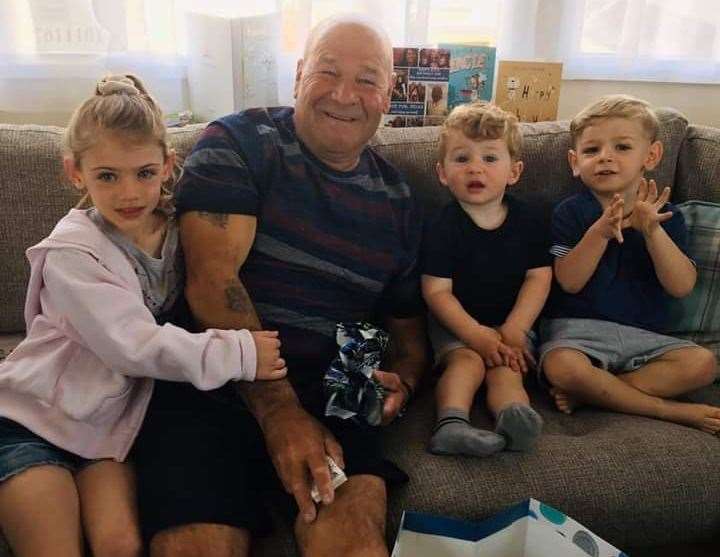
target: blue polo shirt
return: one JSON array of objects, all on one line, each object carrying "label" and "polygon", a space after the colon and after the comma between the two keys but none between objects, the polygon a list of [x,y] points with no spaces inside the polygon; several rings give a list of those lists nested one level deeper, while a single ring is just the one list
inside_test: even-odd
[{"label": "blue polo shirt", "polygon": [[[596,270],[583,289],[575,294],[566,293],[555,283],[547,314],[550,317],[599,319],[659,332],[665,327],[670,297],[660,283],[642,234],[634,229],[623,229],[624,242],[620,244],[614,239],[610,240]],[[588,229],[602,215],[602,206],[589,190],[585,190],[560,202],[554,211],[552,221],[552,245],[550,251],[555,257],[563,257],[578,244]],[[687,255],[688,232],[683,216],[673,205],[667,203],[660,212],[672,211],[673,217],[660,224],[672,240]]]}]

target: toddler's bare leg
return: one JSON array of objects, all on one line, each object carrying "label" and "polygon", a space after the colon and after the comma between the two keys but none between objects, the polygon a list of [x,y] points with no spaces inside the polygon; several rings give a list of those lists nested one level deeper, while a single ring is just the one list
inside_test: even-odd
[{"label": "toddler's bare leg", "polygon": [[711,433],[720,432],[720,408],[701,404],[683,403],[647,394],[609,372],[591,365],[588,357],[574,349],[555,349],[547,354],[544,361],[544,371],[547,378],[555,387],[582,401],[614,411],[651,417],[684,424]]},{"label": "toddler's bare leg", "polygon": [[531,449],[535,444],[540,434],[543,423],[542,418],[530,405],[529,398],[523,386],[523,374],[514,371],[506,366],[499,366],[487,370],[486,378],[487,388],[487,402],[489,408],[496,418],[496,427],[495,432],[504,436],[507,440],[506,447],[510,450],[526,451]]},{"label": "toddler's bare leg", "polygon": [[78,557],[82,555],[82,539],[78,495],[75,482],[70,471],[58,466],[50,465],[32,467],[8,479],[0,485],[0,522],[3,531],[16,557]]},{"label": "toddler's bare leg", "polygon": [[77,474],[76,479],[81,502],[82,517],[84,528],[94,557],[139,557],[142,553],[142,543],[137,512],[135,484],[133,471],[128,464],[108,460],[104,460],[88,466]]},{"label": "toddler's bare leg", "polygon": [[501,450],[505,444],[504,438],[496,433],[472,427],[469,421],[469,414],[475,395],[485,376],[485,367],[481,357],[469,348],[458,348],[448,353],[445,359],[446,368],[436,387],[436,396],[438,420],[428,447],[430,451],[436,454],[461,454],[477,456],[486,456]]},{"label": "toddler's bare leg", "polygon": [[710,384],[717,377],[716,362],[714,354],[705,348],[697,347],[685,347],[667,352],[656,358],[637,370],[617,376],[635,388],[650,395],[666,398],[672,398]]}]

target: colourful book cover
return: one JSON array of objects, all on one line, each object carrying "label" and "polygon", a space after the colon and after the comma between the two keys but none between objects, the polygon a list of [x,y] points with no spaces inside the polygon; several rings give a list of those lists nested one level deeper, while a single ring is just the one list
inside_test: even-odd
[{"label": "colourful book cover", "polygon": [[455,44],[441,44],[440,47],[446,49],[450,52],[450,61],[448,104],[450,110],[460,104],[481,100],[490,101],[492,97],[495,71],[496,51],[495,47],[477,45]]},{"label": "colourful book cover", "polygon": [[559,94],[561,83],[562,63],[511,61],[500,60],[498,64],[497,81],[495,104],[515,114],[521,122],[533,122],[553,120],[557,120]]},{"label": "colourful book cover", "polygon": [[448,112],[448,83],[451,61],[449,50],[441,48],[394,47],[393,52],[393,62],[396,78],[391,97],[391,105],[389,113],[384,117],[383,125],[391,127],[405,127],[429,125],[440,125]]}]

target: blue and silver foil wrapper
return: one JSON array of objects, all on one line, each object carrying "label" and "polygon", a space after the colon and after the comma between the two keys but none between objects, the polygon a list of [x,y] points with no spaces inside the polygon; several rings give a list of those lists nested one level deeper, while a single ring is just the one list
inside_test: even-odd
[{"label": "blue and silver foil wrapper", "polygon": [[381,425],[384,391],[381,384],[373,377],[373,373],[379,368],[390,337],[387,332],[368,323],[358,323],[338,323],[336,333],[336,338],[339,348],[338,356],[332,362],[324,377],[324,387],[327,399],[325,415],[355,420],[373,426]]}]

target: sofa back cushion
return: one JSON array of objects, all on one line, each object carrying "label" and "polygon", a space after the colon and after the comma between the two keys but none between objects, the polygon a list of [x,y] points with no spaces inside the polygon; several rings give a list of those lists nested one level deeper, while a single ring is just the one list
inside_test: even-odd
[{"label": "sofa back cushion", "polygon": [[[0,221],[0,315],[0,333],[24,332],[25,326],[23,315],[25,292],[29,275],[29,268],[24,254],[26,249],[48,235],[58,221],[79,199],[76,191],[65,178],[62,165],[62,146],[63,128],[49,126],[0,124],[0,210],[2,214]],[[169,139],[181,157],[187,153],[196,140],[204,125],[195,125],[171,131]]]},{"label": "sofa back cushion", "polygon": [[678,202],[696,199],[704,200],[715,203],[720,203],[720,129],[705,126],[689,125],[679,154],[676,179],[677,187],[674,193],[674,201]]},{"label": "sofa back cushion", "polygon": [[[77,195],[64,178],[61,159],[62,128],[46,126],[0,124],[0,206],[2,210],[0,221],[0,304],[0,332],[12,333],[24,330],[23,309],[28,272],[24,251],[47,235],[56,223],[77,201]],[[543,122],[522,125],[525,141],[524,155],[525,169],[520,181],[513,189],[518,195],[541,203],[548,211],[551,204],[576,190],[580,185],[573,179],[567,163],[567,151],[570,143],[568,122]],[[437,209],[449,199],[448,191],[438,183],[435,170],[438,127],[420,128],[380,128],[371,142],[379,152],[406,174],[409,183],[416,191],[429,220]],[[661,109],[658,114],[662,125],[661,138],[665,146],[664,160],[652,176],[662,185],[672,185],[678,155],[687,125],[686,119],[675,110]],[[181,157],[187,154],[205,125],[198,124],[170,130],[170,141]]]}]

